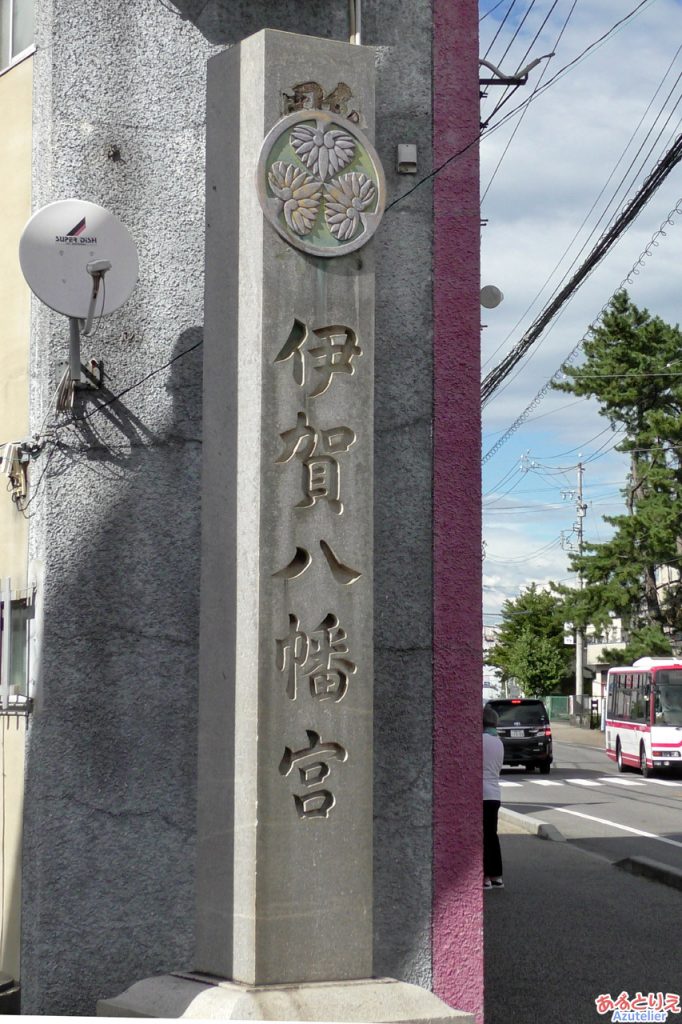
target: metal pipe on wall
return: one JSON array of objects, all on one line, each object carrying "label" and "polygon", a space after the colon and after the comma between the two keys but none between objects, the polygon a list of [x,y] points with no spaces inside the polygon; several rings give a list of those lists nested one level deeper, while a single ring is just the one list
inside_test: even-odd
[{"label": "metal pipe on wall", "polygon": [[356,45],[361,45],[362,40],[361,23],[361,0],[349,0],[350,30],[350,43]]}]

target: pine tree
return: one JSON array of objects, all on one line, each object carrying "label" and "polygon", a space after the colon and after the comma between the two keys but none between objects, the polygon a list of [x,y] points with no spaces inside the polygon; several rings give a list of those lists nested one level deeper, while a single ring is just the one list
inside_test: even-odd
[{"label": "pine tree", "polygon": [[[614,529],[612,538],[604,543],[585,544],[583,556],[571,556],[571,569],[581,573],[585,584],[582,594],[563,590],[569,618],[579,625],[604,625],[615,612],[633,631],[649,630],[645,635],[662,642],[682,630],[682,588],[677,580],[682,541],[682,332],[659,318],[637,308],[624,290],[615,295],[601,322],[584,345],[585,361],[578,367],[564,366],[565,380],[555,386],[576,395],[595,397],[614,431],[625,432],[615,450],[631,454],[629,473],[623,494],[627,511],[621,515],[603,517]],[[661,571],[668,569],[670,580],[661,580]]]}]

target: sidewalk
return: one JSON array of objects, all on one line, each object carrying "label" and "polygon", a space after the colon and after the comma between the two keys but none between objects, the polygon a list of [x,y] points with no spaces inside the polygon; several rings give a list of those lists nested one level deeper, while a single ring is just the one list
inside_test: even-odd
[{"label": "sidewalk", "polygon": [[584,728],[572,725],[567,722],[559,720],[554,720],[550,722],[554,740],[558,741],[591,746],[604,747],[605,743],[605,734],[599,729],[594,729]]},{"label": "sidewalk", "polygon": [[657,992],[681,994],[682,979],[677,942],[665,940],[668,924],[682,919],[682,891],[625,873],[606,861],[577,849],[566,843],[549,841],[524,833],[501,834],[505,888],[484,893],[485,976],[485,1024],[592,1024],[611,1020],[611,1014],[598,1016],[594,1001],[597,996]]},{"label": "sidewalk", "polygon": [[[682,892],[669,886],[624,872],[603,859],[561,842],[543,840],[501,819],[500,830],[504,868],[505,889],[484,892],[485,962],[485,1024],[590,1024],[612,1020],[610,1013],[600,1017],[593,1002],[597,996],[656,992],[682,994],[682,973],[676,941],[665,940],[668,925],[682,918]],[[556,741],[595,746],[603,746],[603,734],[596,730],[579,729],[564,723],[551,723]]]}]

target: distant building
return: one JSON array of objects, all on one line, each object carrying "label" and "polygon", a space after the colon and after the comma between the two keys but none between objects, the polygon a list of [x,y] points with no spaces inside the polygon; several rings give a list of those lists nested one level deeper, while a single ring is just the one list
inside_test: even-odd
[{"label": "distant building", "polygon": [[482,631],[483,663],[483,693],[484,699],[492,699],[495,697],[503,695],[500,671],[493,666],[487,665],[485,660],[488,653],[494,646],[497,641],[499,631],[499,627],[495,625],[493,626],[484,626]]},{"label": "distant building", "polygon": [[[0,804],[2,835],[0,854],[0,972],[16,980],[20,975],[21,864],[25,755],[29,702],[29,631],[36,593],[29,562],[29,518],[18,510],[27,498],[27,462],[17,442],[29,436],[29,352],[30,298],[17,261],[18,239],[31,210],[33,47],[32,1],[2,0],[0,42],[0,178],[2,182],[0,229],[0,347],[3,355],[0,365],[0,590],[1,612],[0,651],[0,754],[2,758],[3,783]],[[11,987],[0,993],[0,1013],[18,1013]],[[5,31],[11,23],[13,32]]]}]

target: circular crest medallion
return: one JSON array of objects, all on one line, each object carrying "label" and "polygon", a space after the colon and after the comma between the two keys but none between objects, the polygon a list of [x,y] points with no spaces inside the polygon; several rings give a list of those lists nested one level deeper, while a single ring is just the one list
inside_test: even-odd
[{"label": "circular crest medallion", "polygon": [[385,178],[378,155],[364,133],[344,118],[319,110],[303,110],[284,117],[270,131],[263,142],[257,170],[257,184],[259,199],[266,218],[284,239],[299,250],[316,256],[331,257],[346,254],[363,246],[375,232],[383,214],[385,203]]}]

